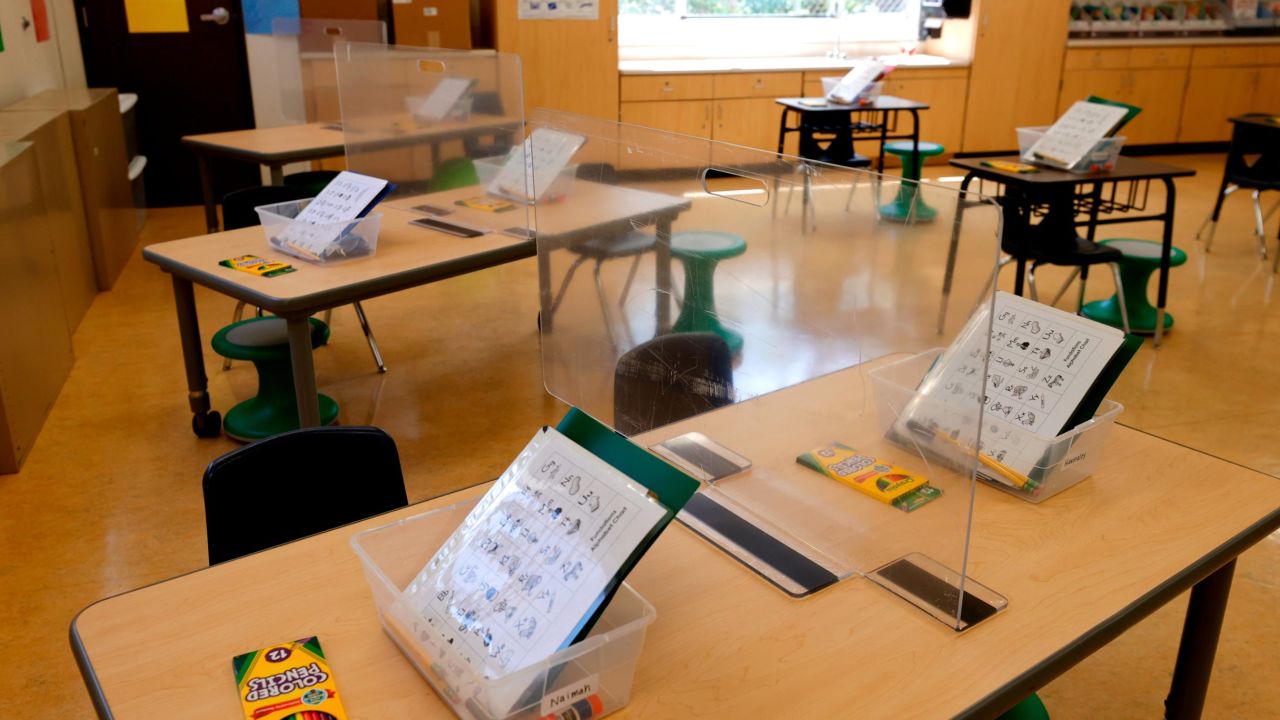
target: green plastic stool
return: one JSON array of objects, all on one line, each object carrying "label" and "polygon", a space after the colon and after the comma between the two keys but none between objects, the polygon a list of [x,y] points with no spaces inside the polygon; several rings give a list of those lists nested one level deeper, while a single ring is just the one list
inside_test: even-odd
[{"label": "green plastic stool", "polygon": [[[917,185],[913,182],[903,182],[900,186],[894,200],[880,207],[880,215],[884,219],[896,222],[906,222],[912,219],[921,222],[932,221],[936,216],[937,211],[917,197]],[[884,151],[897,156],[903,161],[903,181],[920,181],[924,158],[940,155],[946,150],[941,144],[922,141],[918,143],[918,152],[913,152],[913,142],[908,140],[888,142],[884,146]]]},{"label": "green plastic stool", "polygon": [[[236,360],[251,360],[258,371],[258,390],[255,396],[237,404],[225,415],[224,428],[227,435],[237,440],[250,441],[273,436],[300,427],[298,415],[286,321],[276,317],[260,317],[237,322],[221,329],[212,339],[212,347],[219,355]],[[339,405],[331,398],[319,393],[318,400],[321,423],[328,426],[337,419]],[[330,329],[319,319],[310,318],[312,349],[327,344]]]},{"label": "green plastic stool", "polygon": [[1032,694],[997,718],[997,720],[1049,720],[1050,716],[1043,703],[1036,694]]},{"label": "green plastic stool", "polygon": [[671,254],[683,263],[685,271],[685,287],[683,303],[680,314],[673,327],[673,332],[711,332],[725,340],[731,352],[736,355],[743,348],[744,340],[740,333],[722,326],[715,309],[713,279],[715,269],[719,261],[743,254],[748,246],[740,236],[731,233],[708,231],[685,231],[673,233],[671,240]]},{"label": "green plastic stool", "polygon": [[479,178],[473,161],[464,157],[456,157],[445,161],[435,169],[429,184],[429,191],[436,192],[479,184]]},{"label": "green plastic stool", "polygon": [[[1106,245],[1120,250],[1124,256],[1120,263],[1120,272],[1131,332],[1142,334],[1155,334],[1157,310],[1148,300],[1147,289],[1151,275],[1160,267],[1161,242],[1126,238],[1100,241],[1099,245]],[[1121,313],[1118,298],[1113,294],[1109,299],[1084,304],[1080,314],[1090,319],[1116,327],[1122,327]],[[1174,267],[1184,264],[1188,258],[1183,250],[1171,247],[1170,266]],[[1173,316],[1166,312],[1164,316],[1164,330],[1169,330],[1174,324]]]}]

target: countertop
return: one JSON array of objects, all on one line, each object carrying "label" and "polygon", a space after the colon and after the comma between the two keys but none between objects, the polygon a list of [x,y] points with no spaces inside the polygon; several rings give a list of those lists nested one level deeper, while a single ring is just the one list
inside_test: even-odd
[{"label": "countertop", "polygon": [[[624,75],[665,74],[698,74],[742,72],[824,70],[848,70],[858,58],[831,58],[822,56],[800,57],[707,58],[623,60],[619,62],[619,72]],[[912,60],[898,64],[900,70],[962,68],[968,67],[969,62],[937,57],[928,57],[928,61]]]},{"label": "countertop", "polygon": [[1092,38],[1068,39],[1067,48],[1088,48],[1164,46],[1194,46],[1280,44],[1280,35],[1264,36],[1200,37]]}]

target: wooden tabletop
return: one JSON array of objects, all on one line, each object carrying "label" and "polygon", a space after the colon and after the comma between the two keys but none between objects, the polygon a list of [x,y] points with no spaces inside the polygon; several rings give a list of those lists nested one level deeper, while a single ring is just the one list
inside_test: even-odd
[{"label": "wooden tabletop", "polygon": [[[804,600],[792,600],[684,527],[673,523],[636,568],[628,582],[657,608],[657,620],[648,630],[630,705],[615,717],[938,717],[971,714],[994,715],[1046,681],[1280,525],[1280,481],[1131,429],[1115,427],[1094,477],[1037,506],[984,486],[977,487],[970,575],[1009,597],[1008,610],[960,635],[865,579],[854,577]],[[317,634],[324,644],[348,711],[357,717],[444,717],[448,711],[383,631],[349,540],[354,533],[483,492],[475,488],[98,602],[82,611],[72,624],[72,642],[90,683],[96,682],[115,719],[171,718],[176,706],[189,718],[234,718],[239,710],[229,662],[233,655],[281,641]],[[692,426],[737,428],[726,444],[752,456],[754,473],[793,467],[796,453],[849,434],[867,410],[859,394],[868,383],[857,367],[705,415],[639,438],[644,445]]]},{"label": "wooden tabletop", "polygon": [[266,164],[275,164],[343,155],[348,140],[355,139],[378,146],[441,140],[510,128],[518,128],[521,119],[513,116],[473,115],[465,120],[452,120],[419,127],[405,114],[389,120],[385,126],[364,134],[356,133],[349,139],[338,124],[318,122],[295,125],[192,135],[183,137],[182,142],[200,152]]},{"label": "wooden tabletop", "polygon": [[[499,232],[508,228],[528,228],[534,214],[520,207],[508,212],[494,213],[457,206],[456,201],[484,196],[483,188],[471,186],[459,189],[402,199],[378,208],[382,216],[376,252],[371,256],[328,264],[314,264],[285,255],[269,245],[263,228],[256,226],[149,245],[143,251],[144,258],[171,273],[281,315],[305,314],[534,255],[536,250],[534,241]],[[545,205],[538,211],[546,226],[566,233],[610,223],[627,223],[630,218],[688,206],[687,199],[579,180],[563,203]],[[454,211],[444,219],[495,231],[479,237],[464,238],[409,223],[425,216],[410,209],[423,202]],[[291,263],[297,271],[273,277],[260,277],[219,265],[219,261],[248,254]]]},{"label": "wooden tabletop", "polygon": [[1140,158],[1122,156],[1117,159],[1115,168],[1109,171],[1093,173],[1077,173],[1041,167],[1037,172],[1019,173],[1001,170],[983,165],[985,161],[997,161],[1017,163],[1024,162],[1018,154],[959,158],[950,160],[950,165],[967,170],[971,175],[1007,184],[1030,185],[1072,185],[1101,182],[1114,182],[1149,179],[1164,179],[1194,176],[1195,170]]}]

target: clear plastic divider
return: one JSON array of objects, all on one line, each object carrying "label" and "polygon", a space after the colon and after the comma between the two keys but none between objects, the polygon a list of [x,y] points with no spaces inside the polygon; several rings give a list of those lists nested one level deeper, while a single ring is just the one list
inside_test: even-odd
[{"label": "clear plastic divider", "polygon": [[299,124],[317,122],[340,126],[341,120],[333,47],[339,42],[356,42],[387,45],[387,30],[385,21],[377,20],[302,18],[293,17],[272,19],[272,32],[282,114],[289,124]]},{"label": "clear plastic divider", "polygon": [[[964,578],[981,426],[982,392],[948,404],[946,418],[911,417],[905,410],[917,393],[877,392],[871,371],[951,343],[976,306],[993,302],[991,283],[999,252],[1000,212],[989,199],[956,189],[570,114],[538,110],[529,118],[532,176],[554,172],[562,188],[534,205],[540,273],[543,366],[547,390],[705,480],[702,489],[680,520],[793,596],[803,596],[828,583],[862,574],[901,596],[960,630],[1005,607],[1000,595]],[[908,421],[945,435],[958,452],[941,454],[918,444],[899,426]],[[808,453],[810,464],[842,460],[843,483],[797,461]],[[582,139],[567,164],[555,157],[566,135]],[[950,322],[938,332],[939,309],[949,282]],[[896,506],[874,496],[877,481],[889,496],[914,487]],[[853,457],[823,455],[833,441],[852,448]],[[961,246],[955,268],[946,268],[951,243]],[[978,353],[973,370],[985,378],[986,353]]]}]

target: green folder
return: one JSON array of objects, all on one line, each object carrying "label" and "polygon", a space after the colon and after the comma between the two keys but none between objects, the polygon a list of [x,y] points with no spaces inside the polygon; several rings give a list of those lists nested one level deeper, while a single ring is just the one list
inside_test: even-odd
[{"label": "green folder", "polygon": [[1142,111],[1140,107],[1091,95],[1086,100],[1087,102],[1125,108],[1127,114],[1107,133],[1107,137],[1113,137],[1125,126],[1135,118]]}]

